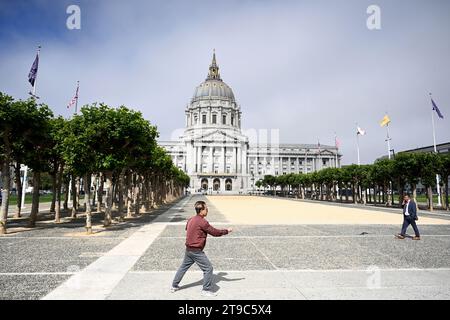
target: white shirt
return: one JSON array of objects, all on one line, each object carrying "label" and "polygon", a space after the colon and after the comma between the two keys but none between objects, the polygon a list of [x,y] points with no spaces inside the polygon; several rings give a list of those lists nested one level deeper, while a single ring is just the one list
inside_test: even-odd
[{"label": "white shirt", "polygon": [[405,212],[404,214],[407,216],[409,216],[409,212],[408,211],[410,201],[409,199],[406,205]]}]

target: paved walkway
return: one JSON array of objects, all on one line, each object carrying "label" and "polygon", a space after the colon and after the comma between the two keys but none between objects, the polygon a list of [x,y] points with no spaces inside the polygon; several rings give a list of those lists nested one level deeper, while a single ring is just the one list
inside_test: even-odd
[{"label": "paved walkway", "polygon": [[[423,241],[395,240],[393,234],[398,232],[401,223],[399,214],[370,212],[377,219],[387,219],[388,223],[352,223],[353,213],[343,213],[344,223],[324,223],[322,214],[318,214],[325,206],[296,202],[295,212],[311,223],[293,222],[289,218],[287,223],[272,223],[264,212],[259,220],[255,215],[268,206],[267,202],[256,201],[252,203],[254,213],[249,213],[253,218],[243,223],[241,215],[248,215],[244,210],[232,212],[232,207],[242,208],[242,203],[231,197],[207,197],[210,208],[208,220],[217,227],[233,227],[235,231],[230,235],[218,238],[209,237],[205,251],[215,267],[214,290],[218,291],[218,297],[209,299],[450,299],[450,225],[447,220],[434,219],[420,222]],[[134,229],[121,233],[104,246],[105,251],[95,256],[87,266],[69,273],[61,274],[62,280],[54,280],[55,284],[39,297],[48,299],[204,299],[200,294],[203,273],[194,265],[181,282],[182,290],[173,293],[169,293],[170,283],[183,257],[185,234],[184,227],[186,219],[192,215],[194,201],[206,198],[202,196],[192,196],[182,200],[150,221]],[[283,220],[284,215],[290,217],[293,209],[286,207],[287,201],[270,199],[278,209],[271,212],[273,221]]]}]

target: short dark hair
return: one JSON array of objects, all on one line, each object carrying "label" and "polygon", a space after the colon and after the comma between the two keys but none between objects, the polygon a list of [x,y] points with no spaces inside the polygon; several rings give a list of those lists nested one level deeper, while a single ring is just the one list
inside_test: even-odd
[{"label": "short dark hair", "polygon": [[408,193],[406,193],[402,196],[409,196],[407,197],[411,198],[410,194]]},{"label": "short dark hair", "polygon": [[206,205],[205,201],[197,201],[194,206],[196,213],[198,214],[203,210],[204,210]]}]

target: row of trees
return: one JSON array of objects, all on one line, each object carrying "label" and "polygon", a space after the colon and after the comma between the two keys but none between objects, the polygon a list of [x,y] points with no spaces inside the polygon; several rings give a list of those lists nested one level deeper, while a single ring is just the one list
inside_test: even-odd
[{"label": "row of trees", "polygon": [[[259,188],[269,188],[275,194],[277,188],[284,193],[292,192],[302,199],[308,198],[322,200],[348,202],[350,196],[353,203],[382,203],[389,206],[400,205],[405,190],[411,190],[413,198],[417,198],[417,187],[420,182],[427,190],[428,209],[433,210],[432,191],[436,186],[436,173],[440,176],[440,188],[446,191],[441,192],[443,207],[450,210],[448,198],[449,192],[448,180],[450,173],[450,154],[422,153],[400,153],[393,159],[379,159],[374,164],[366,165],[351,165],[340,168],[326,168],[319,171],[305,174],[290,174],[278,176],[267,175],[254,184]],[[392,195],[398,192],[398,202]]]},{"label": "row of trees", "polygon": [[87,233],[92,233],[91,215],[93,211],[92,206],[97,205],[97,211],[104,212],[104,226],[111,225],[113,205],[117,207],[119,213],[124,216],[130,216],[159,205],[180,196],[189,182],[189,178],[185,173],[174,166],[169,155],[155,142],[158,135],[157,129],[139,113],[123,106],[112,108],[102,103],[82,106],[80,114],[75,115],[69,120],[55,116],[47,105],[37,103],[34,99],[18,100],[0,92],[0,156],[3,191],[0,215],[0,234],[6,233],[6,229],[12,170],[17,190],[17,205],[15,216],[20,218],[22,189],[20,169],[22,164],[27,165],[32,172],[33,197],[29,225],[34,228],[39,210],[39,202],[41,174],[47,173],[51,176],[53,196],[50,212],[55,213],[55,222],[60,222],[62,208],[68,212],[69,189],[71,189],[72,199],[71,217],[75,218],[79,209],[80,188],[84,190]]}]

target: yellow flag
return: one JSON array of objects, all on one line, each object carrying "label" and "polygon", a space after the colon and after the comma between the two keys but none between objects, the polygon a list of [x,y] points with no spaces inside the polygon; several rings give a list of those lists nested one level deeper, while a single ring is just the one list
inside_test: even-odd
[{"label": "yellow flag", "polygon": [[380,125],[381,127],[385,126],[391,122],[390,117],[389,119],[388,115],[385,115],[381,122],[380,121]]}]

